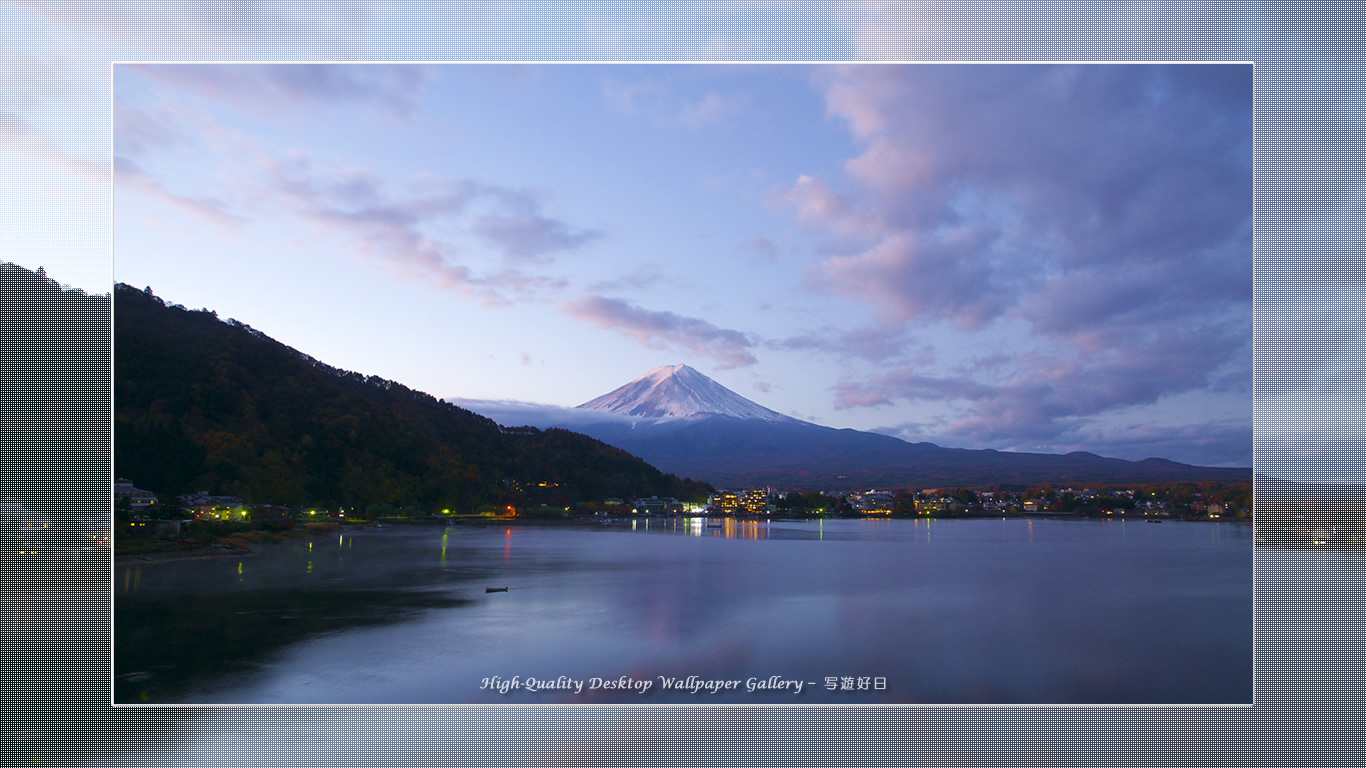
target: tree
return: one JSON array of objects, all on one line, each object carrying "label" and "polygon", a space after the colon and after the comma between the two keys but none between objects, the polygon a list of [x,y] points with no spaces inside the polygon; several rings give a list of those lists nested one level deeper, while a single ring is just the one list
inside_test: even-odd
[{"label": "tree", "polygon": [[185,510],[176,496],[171,494],[158,494],[158,501],[152,508],[152,512],[150,516],[156,519],[173,520],[189,519],[191,515]]},{"label": "tree", "polygon": [[114,519],[117,524],[127,524],[131,518],[131,505],[129,497],[121,495],[115,498],[113,509]]},{"label": "tree", "polygon": [[894,497],[893,508],[893,513],[899,515],[908,515],[913,516],[915,513],[915,505],[914,507],[915,496],[914,492],[907,490],[896,493]]},{"label": "tree", "polygon": [[385,503],[369,504],[366,509],[366,515],[371,518],[390,517],[394,517],[398,516],[398,509],[391,504]]},{"label": "tree", "polygon": [[1082,505],[1073,492],[1066,491],[1062,493],[1058,503],[1061,511],[1068,514],[1079,513],[1084,509]]}]

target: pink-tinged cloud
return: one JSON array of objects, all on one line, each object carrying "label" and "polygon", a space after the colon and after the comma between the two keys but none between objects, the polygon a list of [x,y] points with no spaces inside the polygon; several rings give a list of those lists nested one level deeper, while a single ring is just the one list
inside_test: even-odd
[{"label": "pink-tinged cloud", "polygon": [[128,65],[166,84],[189,89],[255,114],[268,115],[280,109],[303,105],[354,104],[380,109],[389,114],[405,117],[415,109],[424,86],[435,70],[430,67],[410,65],[345,65],[304,63],[300,64],[144,64]]},{"label": "pink-tinged cloud", "polygon": [[886,128],[886,114],[890,106],[902,98],[904,87],[903,74],[895,67],[837,66],[815,70],[814,76],[825,93],[828,115],[847,121],[853,137],[866,140],[883,132]]},{"label": "pink-tinged cloud", "polygon": [[1050,425],[1049,429],[1032,432],[1002,432],[992,435],[971,435],[954,431],[942,422],[908,423],[870,430],[912,442],[929,441],[953,447],[991,447],[1000,450],[1053,453],[1086,451],[1105,456],[1134,460],[1156,457],[1204,466],[1249,467],[1252,463],[1252,425],[1242,420],[1217,419],[1197,424],[1106,425],[1098,422],[1077,420]]},{"label": "pink-tinged cloud", "polygon": [[976,368],[997,370],[1003,374],[994,380],[983,380],[979,369],[971,376],[942,376],[907,366],[887,370],[862,380],[847,380],[834,387],[834,406],[840,409],[860,408],[904,402],[937,402],[951,407],[958,416],[941,427],[939,434],[963,445],[1017,446],[1019,440],[1033,440],[1043,444],[1060,437],[1082,420],[1132,407],[1153,405],[1171,394],[1195,391],[1245,391],[1250,399],[1250,376],[1243,375],[1251,357],[1251,338],[1237,340],[1236,327],[1197,326],[1178,330],[1169,328],[1133,340],[1130,344],[1091,355],[1020,353],[1007,365],[994,355]]},{"label": "pink-tinged cloud", "polygon": [[488,300],[499,299],[473,279],[471,270],[458,262],[454,246],[425,234],[422,225],[429,220],[457,216],[467,209],[476,191],[464,181],[440,182],[427,181],[420,190],[398,195],[390,194],[376,175],[365,169],[317,170],[306,156],[297,154],[281,158],[267,157],[269,187],[283,203],[300,216],[329,231],[344,233],[356,242],[358,251],[370,259],[387,264],[402,276],[434,280],[441,287],[484,296]]},{"label": "pink-tinged cloud", "polygon": [[88,29],[128,45],[147,58],[175,59],[189,49],[206,58],[240,56],[246,44],[256,51],[287,51],[299,60],[338,60],[364,58],[373,48],[374,23],[385,10],[384,4],[365,0],[318,0],[303,4],[259,2],[243,2],[230,5],[202,0],[165,0],[154,3],[112,3],[105,0],[19,0],[16,4],[27,8],[70,30]]},{"label": "pink-tinged cloud", "polygon": [[769,264],[776,263],[781,252],[780,247],[768,237],[760,236],[745,241],[741,246],[746,250],[751,253],[756,261]]},{"label": "pink-tinged cloud", "polygon": [[233,212],[225,202],[216,198],[187,196],[171,191],[160,182],[146,173],[134,161],[122,156],[115,156],[113,163],[115,181],[125,187],[132,187],[179,210],[187,212],[222,226],[235,227],[244,221],[243,217]]},{"label": "pink-tinged cloud", "polygon": [[348,233],[358,241],[360,251],[373,259],[388,263],[400,276],[435,279],[440,287],[480,294],[469,268],[458,263],[455,249],[447,244],[421,234],[411,217],[401,211],[380,209],[362,210],[315,209],[301,214],[326,228]]},{"label": "pink-tinged cloud", "polygon": [[902,330],[886,330],[876,327],[865,327],[846,330],[827,327],[817,330],[804,332],[781,339],[773,339],[766,342],[767,348],[784,351],[817,352],[831,356],[843,362],[858,360],[880,363],[910,358],[917,366],[928,366],[935,360],[935,350],[930,346],[922,344],[917,346],[912,338]]},{"label": "pink-tinged cloud", "polygon": [[586,287],[592,293],[626,292],[643,291],[661,283],[667,278],[655,263],[646,262],[629,271],[618,274],[614,279],[595,282]]},{"label": "pink-tinged cloud", "polygon": [[818,282],[845,296],[871,303],[886,327],[894,329],[913,317],[929,315],[968,329],[979,329],[1002,312],[1000,274],[993,264],[999,257],[990,249],[998,233],[984,229],[974,230],[958,229],[943,233],[920,234],[907,231],[890,235],[871,249],[855,255],[829,258],[808,276],[808,283]]},{"label": "pink-tinged cloud", "polygon": [[576,249],[602,237],[601,231],[574,228],[565,223],[542,215],[537,204],[527,204],[510,213],[476,216],[471,223],[471,230],[483,240],[495,246],[510,258],[521,261],[543,261],[556,252]]},{"label": "pink-tinged cloud", "polygon": [[55,141],[45,132],[20,115],[0,112],[0,140],[5,147],[55,164],[89,183],[108,186],[110,167],[106,156],[95,158],[83,157]]},{"label": "pink-tinged cloud", "polygon": [[743,94],[710,91],[700,94],[688,94],[689,83],[676,81],[667,76],[640,80],[626,80],[615,77],[605,78],[600,85],[604,101],[617,111],[627,114],[644,116],[657,125],[664,126],[684,125],[690,128],[697,129],[720,122],[730,115],[746,107],[750,99]]},{"label": "pink-tinged cloud", "polygon": [[679,113],[679,120],[692,127],[699,127],[722,120],[726,115],[741,109],[747,105],[748,99],[741,95],[730,95],[713,92],[708,92],[700,99],[692,103],[686,104]]},{"label": "pink-tinged cloud", "polygon": [[801,175],[795,184],[781,195],[781,199],[796,209],[798,221],[808,226],[818,229],[825,228],[841,235],[852,236],[864,236],[875,235],[878,231],[875,224],[850,207],[849,203],[838,194],[829,188],[825,182],[813,176]]},{"label": "pink-tinged cloud", "polygon": [[183,144],[188,141],[188,137],[176,124],[176,116],[168,110],[161,110],[151,113],[121,103],[115,105],[113,120],[113,150],[115,155],[130,158],[137,158],[153,152]]},{"label": "pink-tinged cloud", "polygon": [[357,243],[357,249],[368,258],[388,265],[403,276],[433,280],[438,286],[478,297],[487,303],[502,304],[510,302],[508,295],[532,299],[539,291],[564,288],[563,280],[527,273],[510,266],[492,274],[478,275],[465,263],[467,254],[451,240],[430,234],[434,231],[462,231],[494,248],[508,264],[548,261],[551,253],[575,248],[600,236],[597,232],[577,229],[541,214],[539,200],[529,193],[471,180],[424,175],[397,189],[367,168],[317,168],[305,154],[297,153],[282,157],[266,156],[267,187],[288,209],[332,232],[344,232]]},{"label": "pink-tinged cloud", "polygon": [[[915,320],[978,328],[1002,316],[1022,317],[1039,333],[1065,340],[1081,322],[1117,333],[1134,319],[1135,301],[1154,309],[1147,320],[1162,324],[1251,308],[1251,71],[1247,66],[1094,66],[880,66],[821,69],[816,76],[831,115],[845,122],[860,151],[844,163],[845,178],[827,181],[801,175],[784,194],[798,221],[837,240],[855,233],[872,241],[851,253],[848,244],[809,273],[809,285],[870,304],[888,327]],[[1095,274],[1117,286],[1143,287],[1128,300],[1106,301],[1081,293],[1039,299],[1039,290],[1084,285]]]},{"label": "pink-tinged cloud", "polygon": [[706,321],[665,311],[649,310],[618,299],[595,296],[589,296],[576,301],[560,303],[560,308],[569,315],[606,329],[614,330],[632,337],[648,348],[685,350],[714,359],[723,369],[753,365],[758,361],[750,351],[754,344],[746,334],[735,330],[720,328]]},{"label": "pink-tinged cloud", "polygon": [[[800,176],[782,195],[798,224],[825,235],[828,255],[804,274],[806,287],[870,306],[887,337],[907,340],[927,325],[948,325],[969,333],[1023,328],[1033,335],[1028,347],[1049,350],[954,374],[907,364],[836,388],[836,407],[861,408],[911,401],[931,402],[958,414],[940,433],[971,445],[1057,437],[1080,421],[1192,391],[1245,391],[1251,379],[1251,71],[1241,66],[841,67],[816,72],[830,115],[845,122],[857,148],[834,179]],[[774,343],[795,349],[822,341],[807,335]],[[884,363],[909,359],[871,346]]]},{"label": "pink-tinged cloud", "polygon": [[834,406],[838,409],[869,407],[893,403],[898,400],[980,400],[991,395],[994,389],[969,378],[957,377],[944,378],[925,374],[908,367],[903,367],[885,371],[865,381],[842,381],[833,388],[836,394]]}]

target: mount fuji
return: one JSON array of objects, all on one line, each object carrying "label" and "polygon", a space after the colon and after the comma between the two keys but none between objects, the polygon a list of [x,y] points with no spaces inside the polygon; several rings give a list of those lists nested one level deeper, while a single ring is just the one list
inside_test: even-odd
[{"label": "mount fuji", "polygon": [[890,436],[850,429],[834,429],[788,417],[742,397],[685,364],[657,367],[634,381],[572,409],[555,422],[538,425],[567,427],[628,451],[664,471],[726,487],[778,486],[806,490],[833,490],[874,487],[980,486],[994,484],[1073,483],[1098,484],[1251,479],[1251,470],[1193,466],[1156,458],[1132,462],[1078,451],[1064,455],[945,448],[928,442],[912,443]]},{"label": "mount fuji", "polygon": [[742,397],[685,364],[656,367],[643,376],[611,392],[578,406],[580,408],[646,418],[670,418],[714,415],[779,423],[800,423],[795,419],[778,413]]}]

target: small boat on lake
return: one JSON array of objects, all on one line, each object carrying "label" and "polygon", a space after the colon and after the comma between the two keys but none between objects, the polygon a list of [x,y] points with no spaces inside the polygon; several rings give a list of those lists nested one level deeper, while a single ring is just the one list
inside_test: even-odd
[{"label": "small boat on lake", "polygon": [[486,593],[502,592],[506,592],[510,589],[507,587],[486,587]]}]

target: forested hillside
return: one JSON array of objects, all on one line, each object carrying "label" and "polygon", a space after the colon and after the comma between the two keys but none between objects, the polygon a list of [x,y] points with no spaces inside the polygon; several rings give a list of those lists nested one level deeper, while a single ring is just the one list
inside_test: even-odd
[{"label": "forested hillside", "polygon": [[16,500],[27,508],[62,520],[107,514],[109,501],[109,295],[92,295],[62,286],[39,268],[37,273],[13,264],[0,262],[0,497]]},{"label": "forested hillside", "polygon": [[659,495],[692,498],[703,496],[711,489],[666,475],[620,449],[566,430],[506,429],[488,419],[392,381],[335,369],[235,321],[220,321],[212,312],[169,305],[149,292],[120,284],[114,291],[115,474],[162,494],[206,490],[252,501],[337,508],[386,504],[410,509],[466,511],[483,504],[564,504],[613,496]]}]

